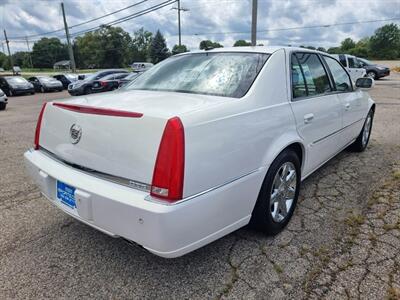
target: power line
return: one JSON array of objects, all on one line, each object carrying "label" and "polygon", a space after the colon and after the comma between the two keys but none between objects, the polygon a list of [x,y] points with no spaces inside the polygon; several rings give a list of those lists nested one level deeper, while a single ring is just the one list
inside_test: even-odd
[{"label": "power line", "polygon": [[158,4],[135,13],[121,18],[92,28],[72,33],[71,32],[71,36],[77,36],[86,33],[94,31],[98,29],[103,26],[110,26],[118,24],[141,16],[152,12],[172,4],[176,2],[178,0],[168,0]]},{"label": "power line", "polygon": [[[396,18],[382,19],[378,20],[356,21],[339,23],[329,24],[317,25],[305,26],[293,27],[281,28],[277,28],[262,30],[257,30],[257,32],[267,32],[280,31],[295,30],[306,29],[330,27],[346,25],[361,24],[365,23],[382,22],[398,20],[400,20],[400,18]],[[238,34],[245,34],[251,32],[249,31],[233,31],[229,32],[214,32],[196,33],[190,34],[193,35],[211,35]]]},{"label": "power line", "polygon": [[[96,18],[92,19],[76,24],[69,26],[69,29],[84,25],[101,19],[120,12],[139,5],[143,3],[149,1],[147,0],[143,0],[141,1],[128,6],[112,12]],[[55,33],[64,31],[64,28],[63,28],[55,30],[41,33],[25,36],[10,37],[9,39],[13,39],[11,40],[18,39],[27,38],[53,34]]]}]

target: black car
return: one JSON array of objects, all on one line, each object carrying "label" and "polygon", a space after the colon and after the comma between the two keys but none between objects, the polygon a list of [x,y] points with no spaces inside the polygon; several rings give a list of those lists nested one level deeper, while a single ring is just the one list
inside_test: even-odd
[{"label": "black car", "polygon": [[374,79],[378,79],[390,75],[390,68],[387,67],[382,65],[375,64],[365,59],[359,58],[357,57],[358,62],[360,67],[364,68],[366,71],[366,75]]},{"label": "black car", "polygon": [[121,73],[127,73],[129,72],[123,69],[109,69],[107,70],[102,70],[87,76],[85,79],[76,81],[77,82],[71,83],[68,87],[68,91],[71,95],[75,96],[76,95],[84,95],[92,93],[93,82],[102,78],[110,74]]},{"label": "black car", "polygon": [[59,75],[55,75],[52,77],[59,81],[63,84],[63,88],[66,89],[68,88],[69,84],[70,84],[78,80],[78,75],[74,74],[57,74]]},{"label": "black car", "polygon": [[54,91],[62,91],[63,87],[62,83],[54,78],[47,76],[33,76],[35,77],[31,77],[28,79],[30,83],[32,83],[35,89],[35,91],[45,93],[43,92]]},{"label": "black car", "polygon": [[19,76],[3,76],[5,77],[0,77],[0,89],[2,89],[7,96],[11,96],[23,94],[33,94],[35,93],[34,86],[24,78]]},{"label": "black car", "polygon": [[129,73],[114,73],[116,74],[111,74],[93,82],[92,91],[93,92],[102,92],[111,91],[116,89],[119,88],[121,80],[129,75]]},{"label": "black car", "polygon": [[119,87],[121,87],[125,86],[131,82],[144,72],[133,72],[131,73],[127,76],[125,78],[121,79],[119,83]]}]

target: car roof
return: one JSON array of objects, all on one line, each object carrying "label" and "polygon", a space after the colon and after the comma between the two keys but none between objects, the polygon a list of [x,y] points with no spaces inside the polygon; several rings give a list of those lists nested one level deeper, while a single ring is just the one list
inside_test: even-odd
[{"label": "car roof", "polygon": [[286,51],[295,51],[304,52],[319,53],[330,56],[330,54],[316,50],[309,49],[307,48],[287,46],[244,46],[242,47],[227,47],[215,48],[208,50],[199,50],[177,54],[180,55],[185,55],[193,53],[203,53],[208,52],[212,53],[235,52],[260,53],[271,54],[277,51],[282,49]]}]

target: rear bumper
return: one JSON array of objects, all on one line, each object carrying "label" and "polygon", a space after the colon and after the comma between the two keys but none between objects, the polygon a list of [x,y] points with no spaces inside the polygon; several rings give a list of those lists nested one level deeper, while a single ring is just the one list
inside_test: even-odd
[{"label": "rear bumper", "polygon": [[[75,218],[113,237],[122,237],[137,243],[156,255],[171,258],[183,255],[209,243],[245,225],[249,222],[254,201],[252,199],[258,192],[263,177],[261,170],[248,175],[216,189],[175,205],[166,205],[148,200],[148,193],[120,185],[89,175],[57,161],[40,151],[29,150],[24,155],[27,170],[39,186],[42,192],[54,205]],[[60,202],[56,196],[56,183],[57,179],[76,188],[75,197],[77,205],[77,209],[71,209]]]}]

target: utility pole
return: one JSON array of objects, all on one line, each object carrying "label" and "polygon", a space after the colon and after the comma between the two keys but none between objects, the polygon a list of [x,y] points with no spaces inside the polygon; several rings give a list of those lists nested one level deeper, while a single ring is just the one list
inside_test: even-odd
[{"label": "utility pole", "polygon": [[252,0],[252,20],[251,37],[251,44],[252,46],[256,46],[257,40],[256,36],[257,26],[257,10],[258,0]]},{"label": "utility pole", "polygon": [[9,58],[10,63],[13,74],[14,75],[13,61],[10,51],[9,44],[9,40],[8,40],[6,31],[4,28],[4,35],[6,42]]},{"label": "utility pole", "polygon": [[61,6],[63,17],[65,30],[68,47],[69,52],[70,62],[72,69],[73,73],[76,73],[76,68],[74,56],[71,42],[70,41],[69,29],[67,23],[65,13],[64,6],[63,2],[61,2]]},{"label": "utility pole", "polygon": [[31,68],[33,68],[32,58],[31,56],[29,42],[27,35],[26,37],[26,41],[28,52],[30,63]]},{"label": "utility pole", "polygon": [[180,16],[181,11],[189,11],[189,9],[181,8],[180,4],[180,0],[177,0],[178,4],[177,3],[178,7],[174,7],[170,9],[174,9],[178,11],[178,29],[179,41],[178,45],[181,46],[181,14]]}]

